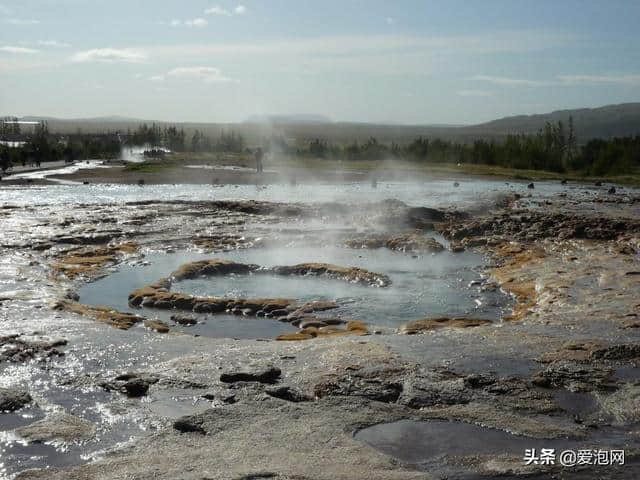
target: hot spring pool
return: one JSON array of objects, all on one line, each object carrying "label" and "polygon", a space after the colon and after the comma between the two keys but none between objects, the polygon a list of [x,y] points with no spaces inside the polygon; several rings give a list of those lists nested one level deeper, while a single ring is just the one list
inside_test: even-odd
[{"label": "hot spring pool", "polygon": [[[162,320],[174,326],[169,317],[176,311],[147,308],[132,308],[127,301],[129,293],[171,273],[184,263],[211,258],[221,258],[268,267],[309,262],[320,262],[346,266],[355,266],[388,276],[392,283],[387,288],[365,286],[322,276],[282,276],[266,273],[255,273],[197,278],[175,282],[172,286],[172,291],[198,296],[220,296],[238,298],[285,298],[296,299],[301,303],[317,300],[330,300],[339,303],[339,308],[324,313],[330,316],[338,316],[346,320],[362,320],[372,327],[395,328],[408,321],[439,315],[480,317],[498,321],[510,303],[507,296],[498,291],[485,291],[481,288],[484,259],[481,255],[469,252],[454,253],[445,251],[433,254],[413,255],[382,249],[371,250],[338,248],[278,248],[274,249],[252,249],[212,254],[205,254],[189,252],[166,254],[150,254],[145,259],[144,265],[125,265],[114,273],[82,287],[79,292],[81,304],[104,305],[120,311],[134,312],[146,317]],[[272,319],[222,314],[192,314],[198,317],[199,323],[189,327],[175,326],[181,330],[194,334],[218,337],[247,338],[272,337],[281,333],[295,331],[295,327]]]}]

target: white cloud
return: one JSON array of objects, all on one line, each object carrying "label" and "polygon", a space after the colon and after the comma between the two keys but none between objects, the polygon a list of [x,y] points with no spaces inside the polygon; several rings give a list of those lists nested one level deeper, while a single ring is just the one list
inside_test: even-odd
[{"label": "white cloud", "polygon": [[101,49],[94,49],[78,52],[72,56],[71,60],[74,62],[94,62],[117,63],[138,63],[143,61],[146,59],[146,55],[138,50],[126,49],[103,48]]},{"label": "white cloud", "polygon": [[492,95],[492,93],[487,91],[479,90],[461,90],[456,92],[457,95],[467,97],[487,97]]},{"label": "white cloud", "polygon": [[204,27],[208,25],[208,21],[206,19],[202,18],[196,18],[191,20],[186,20],[185,19],[184,24],[189,27],[200,27],[198,28]]},{"label": "white cloud", "polygon": [[39,45],[47,47],[60,48],[68,48],[72,46],[69,43],[59,42],[55,40],[40,40],[38,43]]},{"label": "white cloud", "polygon": [[232,11],[223,7],[219,5],[216,5],[207,9],[203,12],[207,15],[230,16],[234,14],[237,15],[243,15],[248,12],[248,8],[243,5],[239,5],[235,7]]},{"label": "white cloud", "polygon": [[516,78],[504,77],[499,76],[479,75],[472,76],[472,80],[481,81],[495,84],[503,86],[525,86],[532,87],[547,86],[553,83],[552,82],[536,80]]},{"label": "white cloud", "polygon": [[391,17],[386,17],[385,20],[386,23],[390,25],[394,24],[395,23],[395,19]]},{"label": "white cloud", "polygon": [[13,18],[5,20],[6,23],[14,25],[35,25],[40,24],[40,21],[35,19],[24,19]]},{"label": "white cloud", "polygon": [[640,75],[562,75],[558,77],[562,83],[570,85],[599,85],[610,84],[636,86],[640,85]]},{"label": "white cloud", "polygon": [[39,50],[24,47],[8,46],[4,46],[0,47],[0,52],[10,53],[15,54],[34,54],[39,52]]},{"label": "white cloud", "polygon": [[6,15],[10,13],[10,12],[9,8],[4,5],[0,4],[0,14],[4,14]]},{"label": "white cloud", "polygon": [[208,21],[203,18],[197,18],[193,19],[182,20],[178,19],[174,19],[169,22],[169,25],[173,27],[178,27],[183,26],[200,28],[204,27],[208,25]]},{"label": "white cloud", "polygon": [[208,15],[213,15],[230,16],[231,12],[228,10],[218,5],[205,9],[204,13]]},{"label": "white cloud", "polygon": [[164,80],[165,77],[196,79],[200,80],[206,83],[223,83],[233,81],[228,77],[224,76],[219,69],[212,67],[178,67],[167,72],[166,75],[159,75],[151,78],[152,80],[159,81]]},{"label": "white cloud", "polygon": [[150,77],[149,80],[156,82],[161,82],[165,80],[165,76],[163,75],[156,75]]}]

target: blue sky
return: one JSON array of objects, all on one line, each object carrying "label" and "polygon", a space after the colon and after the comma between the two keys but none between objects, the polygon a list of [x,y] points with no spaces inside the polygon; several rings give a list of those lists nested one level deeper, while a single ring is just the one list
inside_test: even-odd
[{"label": "blue sky", "polygon": [[547,112],[555,109],[589,107],[640,100],[639,1],[578,1],[471,0],[459,1],[262,0],[233,1],[113,0],[0,0],[0,114],[76,117],[122,115],[161,120],[227,122],[241,121],[254,114],[318,113],[336,120],[417,124],[471,124],[513,114]]}]

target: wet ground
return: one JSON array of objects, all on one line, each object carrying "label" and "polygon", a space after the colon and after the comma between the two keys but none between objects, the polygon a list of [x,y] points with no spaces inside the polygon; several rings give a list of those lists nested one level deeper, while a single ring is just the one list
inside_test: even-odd
[{"label": "wet ground", "polygon": [[[56,185],[0,188],[0,249],[0,388],[27,392],[32,400],[12,413],[0,413],[1,478],[149,478],[246,478],[408,478],[542,474],[555,468],[523,465],[524,448],[624,448],[632,464],[639,444],[638,388],[640,352],[638,266],[637,193],[631,191],[611,197],[597,189],[539,183],[529,198],[524,185],[501,182],[462,182],[458,190],[442,180],[423,184],[365,184],[258,187]],[[218,258],[265,267],[313,262],[363,268],[391,279],[389,287],[368,286],[321,275],[284,276],[255,272],[184,279],[171,284],[171,291],[201,298],[293,297],[300,306],[315,301],[335,302],[335,309],[313,313],[314,318],[362,322],[363,327],[326,334],[319,328],[248,314],[189,312],[130,306],[127,295],[196,260]],[[113,329],[118,311],[166,323],[169,333],[160,333],[140,319]],[[281,333],[308,331],[304,341],[275,341]],[[195,319],[195,325],[181,325],[170,318],[177,313]],[[547,225],[541,215],[563,215]],[[96,314],[98,304],[112,309]],[[438,212],[411,207],[439,207]]]}]

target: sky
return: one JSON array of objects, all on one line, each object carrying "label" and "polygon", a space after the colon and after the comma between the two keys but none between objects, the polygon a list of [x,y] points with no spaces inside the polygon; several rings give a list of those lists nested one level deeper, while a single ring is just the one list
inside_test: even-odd
[{"label": "sky", "polygon": [[640,101],[640,0],[607,0],[432,0],[214,0],[0,0],[0,115],[35,115],[75,118],[116,115],[168,121],[239,122],[253,115],[314,114],[328,116],[331,120],[407,124],[472,124],[512,115]]}]

